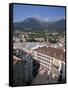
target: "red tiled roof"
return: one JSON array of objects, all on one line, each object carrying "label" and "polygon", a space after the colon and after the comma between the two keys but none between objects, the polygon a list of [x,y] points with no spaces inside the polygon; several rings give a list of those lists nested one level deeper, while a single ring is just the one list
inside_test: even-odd
[{"label": "red tiled roof", "polygon": [[36,51],[43,54],[53,57],[62,61],[65,61],[65,54],[64,50],[60,48],[49,47],[43,46],[45,47],[40,47],[37,49],[34,50]]}]

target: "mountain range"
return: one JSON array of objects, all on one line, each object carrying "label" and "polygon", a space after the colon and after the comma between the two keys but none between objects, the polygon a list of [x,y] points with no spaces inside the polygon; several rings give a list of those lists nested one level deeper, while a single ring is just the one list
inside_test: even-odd
[{"label": "mountain range", "polygon": [[51,21],[49,22],[45,20],[45,21],[38,19],[40,18],[34,17],[28,17],[30,18],[25,18],[27,19],[20,21],[22,22],[17,22],[13,24],[14,26],[14,30],[35,30],[44,29],[48,29],[50,31],[65,31],[65,19],[60,19],[56,21],[52,21],[51,23]]}]

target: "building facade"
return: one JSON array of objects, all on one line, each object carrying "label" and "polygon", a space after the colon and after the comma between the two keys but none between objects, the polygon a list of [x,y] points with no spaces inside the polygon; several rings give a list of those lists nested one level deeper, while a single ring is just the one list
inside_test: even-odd
[{"label": "building facade", "polygon": [[[40,47],[34,50],[33,51],[33,58],[37,60],[40,64],[41,65],[46,68],[47,68],[48,72],[48,74],[52,74],[52,77],[57,77],[58,79],[62,66],[62,62],[65,67],[65,50],[58,48],[56,48],[48,46],[43,46],[45,47]],[[63,74],[65,74],[64,71]],[[64,77],[66,76],[64,75],[63,75]]]}]

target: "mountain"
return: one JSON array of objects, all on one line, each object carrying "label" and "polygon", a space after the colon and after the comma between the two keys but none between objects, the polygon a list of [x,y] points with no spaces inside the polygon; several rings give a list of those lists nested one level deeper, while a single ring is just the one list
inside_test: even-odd
[{"label": "mountain", "polygon": [[53,30],[60,31],[58,30],[63,31],[65,30],[65,19],[62,19],[58,20],[59,21],[49,23],[47,28],[50,30]]},{"label": "mountain", "polygon": [[30,17],[32,18],[28,18],[24,20],[21,22],[14,23],[14,29],[29,29],[27,30],[32,29],[40,29],[45,28],[45,24],[47,24],[35,17]]},{"label": "mountain", "polygon": [[65,30],[65,19],[61,19],[57,21],[53,22],[49,22],[45,21],[43,23],[43,20],[41,20],[36,17],[29,17],[31,18],[27,18],[24,20],[23,21],[14,23],[14,30],[30,30],[35,29],[33,30],[46,29],[54,31],[52,30],[60,31],[58,30],[63,31]]}]

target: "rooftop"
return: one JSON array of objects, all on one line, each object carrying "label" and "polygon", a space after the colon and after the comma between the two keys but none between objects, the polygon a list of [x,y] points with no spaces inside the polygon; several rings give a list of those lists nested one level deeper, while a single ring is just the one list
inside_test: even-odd
[{"label": "rooftop", "polygon": [[44,47],[40,47],[34,50],[36,51],[43,54],[53,57],[62,61],[65,61],[65,53],[64,49],[60,48],[56,48],[48,46],[49,47],[45,46]]}]

